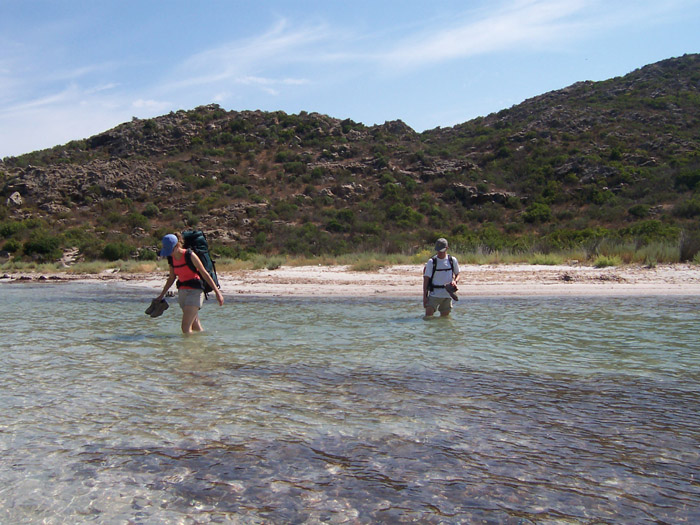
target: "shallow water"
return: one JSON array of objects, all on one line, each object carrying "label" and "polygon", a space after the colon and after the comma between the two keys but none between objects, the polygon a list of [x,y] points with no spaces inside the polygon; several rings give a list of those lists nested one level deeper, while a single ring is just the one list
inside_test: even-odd
[{"label": "shallow water", "polygon": [[516,523],[696,523],[700,521],[700,404],[699,299],[694,297],[461,299],[450,320],[422,320],[417,301],[260,299],[230,296],[222,309],[209,300],[201,314],[207,333],[184,338],[179,332],[180,312],[175,300],[160,319],[143,315],[153,292],[109,283],[1,284],[0,289],[3,349],[0,370],[0,522],[267,523],[331,522]]}]

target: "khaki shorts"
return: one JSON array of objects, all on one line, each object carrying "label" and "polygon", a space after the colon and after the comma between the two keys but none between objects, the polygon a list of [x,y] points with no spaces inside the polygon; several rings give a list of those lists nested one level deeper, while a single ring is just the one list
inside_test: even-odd
[{"label": "khaki shorts", "polygon": [[432,309],[441,313],[447,313],[451,312],[452,308],[452,299],[448,297],[449,298],[436,297],[431,295],[428,299],[427,308],[432,308]]},{"label": "khaki shorts", "polygon": [[190,306],[196,306],[201,309],[203,302],[203,294],[202,290],[182,288],[178,290],[178,301],[181,307]]}]

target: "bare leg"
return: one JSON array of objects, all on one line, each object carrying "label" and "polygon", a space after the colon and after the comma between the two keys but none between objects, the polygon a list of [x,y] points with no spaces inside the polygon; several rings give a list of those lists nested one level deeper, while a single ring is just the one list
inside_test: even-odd
[{"label": "bare leg", "polygon": [[431,307],[426,307],[425,313],[425,317],[431,317],[434,315],[435,311],[435,309]]},{"label": "bare leg", "polygon": [[187,334],[196,331],[203,331],[198,315],[199,307],[197,306],[185,306],[182,308],[183,314],[181,328],[183,333]]}]

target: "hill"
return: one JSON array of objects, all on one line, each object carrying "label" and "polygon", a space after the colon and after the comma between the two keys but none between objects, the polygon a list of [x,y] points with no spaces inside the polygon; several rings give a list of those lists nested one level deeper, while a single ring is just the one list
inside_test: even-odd
[{"label": "hill", "polygon": [[515,107],[450,128],[439,128],[418,134],[400,120],[373,127],[314,113],[226,111],[214,104],[146,120],[137,119],[87,139],[1,161],[0,248],[21,258],[54,259],[65,249],[76,246],[86,258],[152,257],[162,234],[192,226],[205,230],[218,254],[243,257],[250,253],[331,254],[369,250],[401,253],[422,248],[444,234],[458,250],[520,250],[544,252],[581,247],[593,254],[604,245],[675,246],[681,259],[692,258],[700,247],[694,243],[700,229],[700,55],[687,55],[653,64],[604,82],[583,82],[527,100]]}]

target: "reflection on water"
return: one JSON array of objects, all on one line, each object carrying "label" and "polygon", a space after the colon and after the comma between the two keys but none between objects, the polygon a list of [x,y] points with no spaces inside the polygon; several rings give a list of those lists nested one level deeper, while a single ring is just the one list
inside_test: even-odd
[{"label": "reflection on water", "polygon": [[235,298],[221,308],[206,304],[202,317],[207,333],[184,338],[179,332],[179,309],[176,305],[156,320],[143,315],[151,293],[116,284],[93,284],[0,285],[4,346],[0,371],[0,522],[226,522],[324,522],[647,523],[699,522],[700,488],[697,478],[700,448],[700,356],[697,351],[698,301],[694,298],[554,298],[460,300],[450,320],[423,321],[419,301],[299,300]]}]

